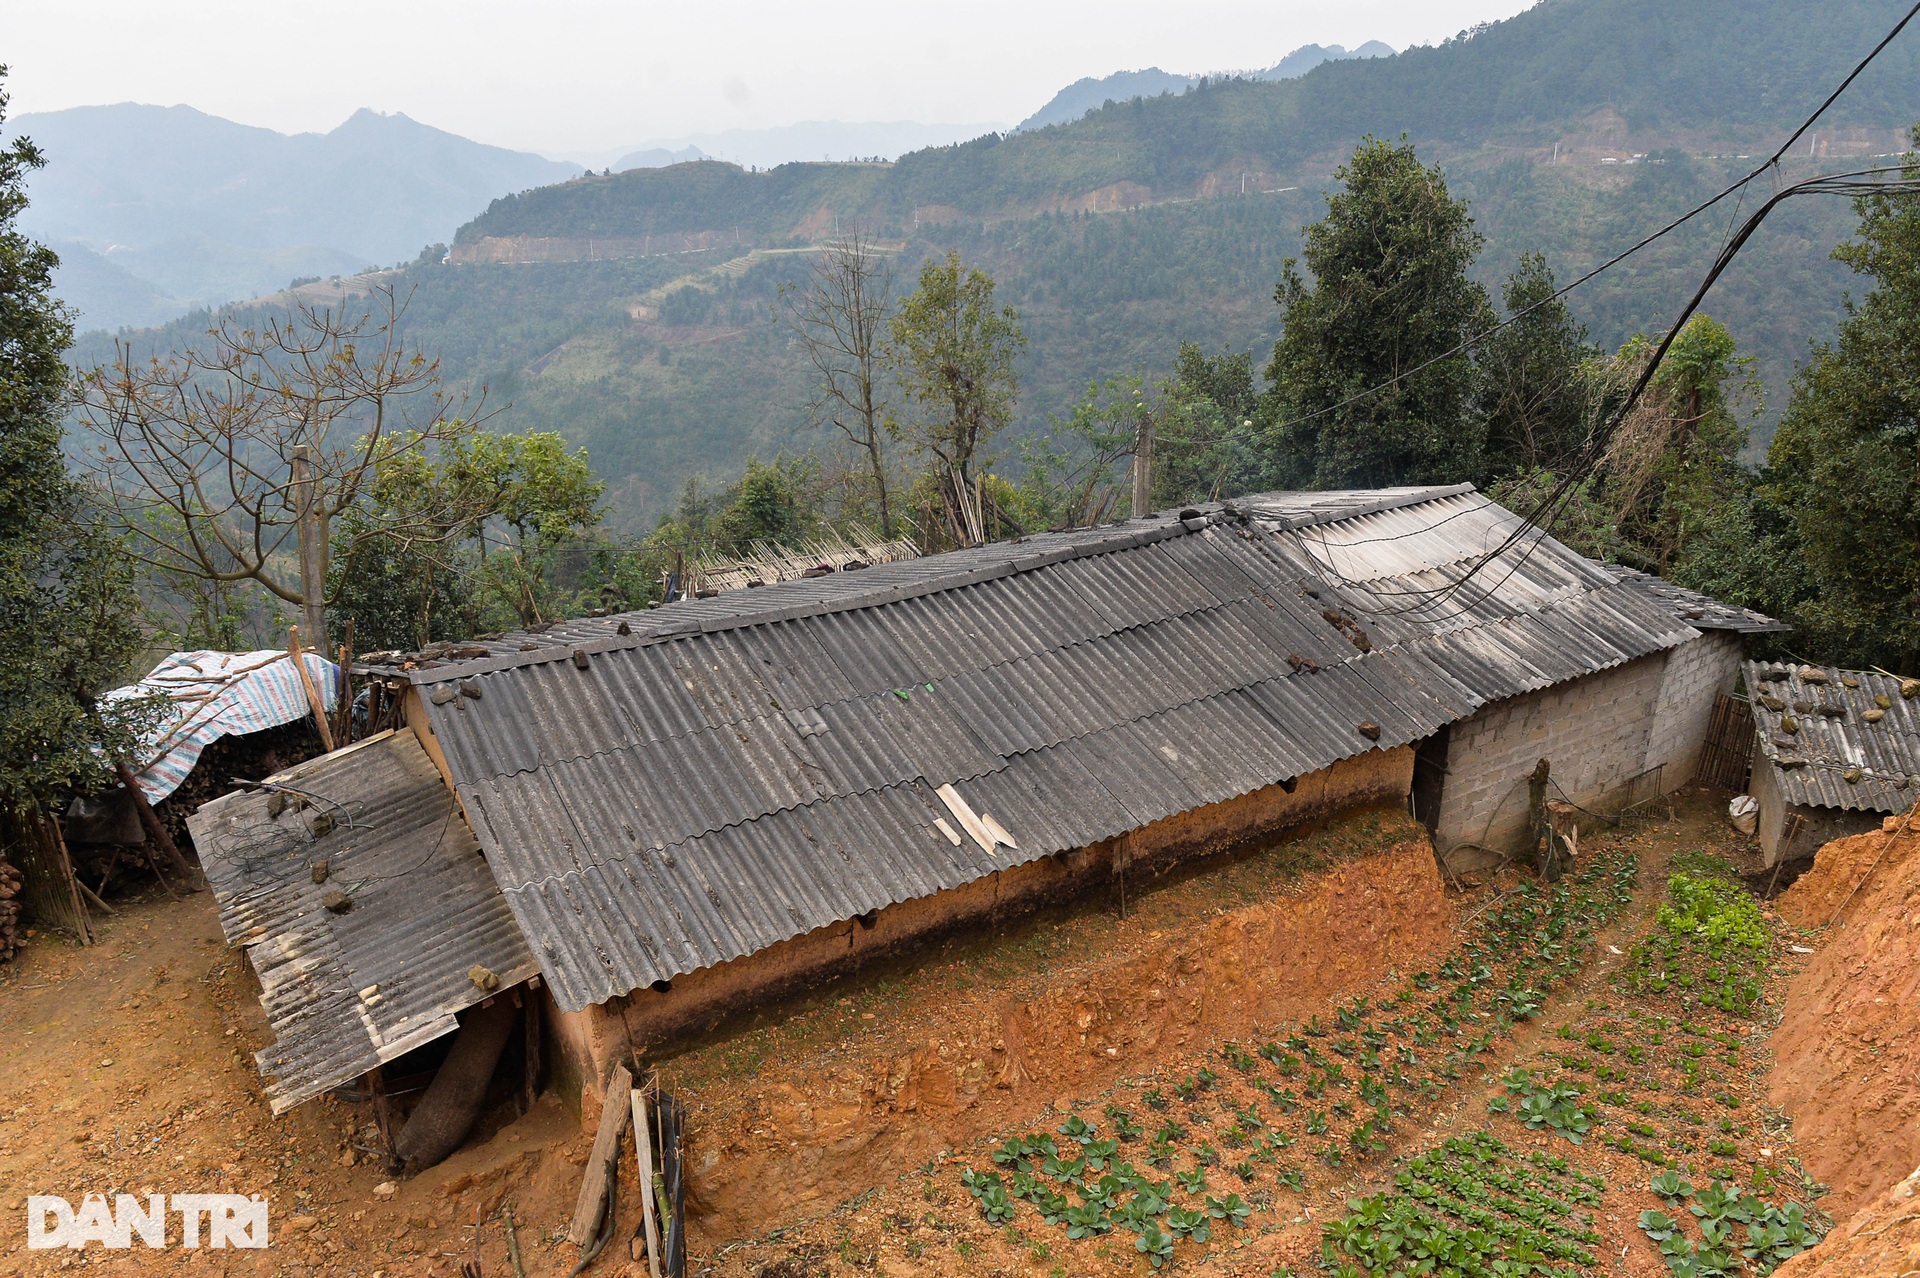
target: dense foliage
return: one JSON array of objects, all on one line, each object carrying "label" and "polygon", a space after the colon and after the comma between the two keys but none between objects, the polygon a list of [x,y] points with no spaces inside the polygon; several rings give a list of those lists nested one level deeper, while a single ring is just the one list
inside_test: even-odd
[{"label": "dense foliage", "polygon": [[[94,529],[85,491],[66,473],[61,454],[61,420],[71,389],[62,355],[71,338],[71,324],[50,291],[54,253],[20,234],[15,223],[26,202],[25,177],[44,161],[29,139],[17,138],[0,151],[0,803],[13,810],[58,802],[69,790],[100,778],[106,765],[100,751],[121,749],[129,722],[103,722],[95,698],[118,682],[140,641],[129,569],[120,546]],[[0,119],[4,119],[6,96],[0,91]]]},{"label": "dense foliage", "polygon": [[[1879,664],[1910,672],[1920,660],[1920,363],[1920,196],[1874,195],[1858,201],[1858,239],[1839,247],[1834,256],[1872,284],[1864,299],[1849,303],[1835,343],[1822,346],[1796,380],[1791,403],[1769,453],[1766,479],[1748,516],[1749,539],[1763,542],[1770,554],[1749,562],[1749,592],[1792,614],[1814,650],[1843,656],[1852,664]],[[1920,180],[1920,161],[1910,157],[1905,176]]]},{"label": "dense foliage", "polygon": [[1285,315],[1285,329],[1269,364],[1272,468],[1282,488],[1343,488],[1457,482],[1480,474],[1486,424],[1473,410],[1474,366],[1465,344],[1494,322],[1486,292],[1467,275],[1484,242],[1463,205],[1451,196],[1439,169],[1422,167],[1411,145],[1367,138],[1335,176],[1342,188],[1329,197],[1326,216],[1306,229],[1303,255],[1311,281],[1289,260],[1275,296]]}]

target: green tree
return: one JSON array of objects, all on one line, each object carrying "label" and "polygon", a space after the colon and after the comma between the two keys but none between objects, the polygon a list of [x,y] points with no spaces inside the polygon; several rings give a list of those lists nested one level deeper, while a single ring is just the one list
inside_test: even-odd
[{"label": "green tree", "polygon": [[1587,341],[1587,330],[1554,295],[1557,287],[1553,274],[1542,255],[1528,252],[1503,286],[1503,301],[1512,322],[1481,343],[1477,352],[1478,378],[1476,411],[1486,423],[1485,475],[1495,480],[1534,469],[1558,469],[1573,464],[1588,441],[1588,367],[1601,351]]},{"label": "green tree", "polygon": [[[57,804],[70,792],[104,780],[102,753],[125,752],[136,720],[102,712],[96,698],[123,676],[141,640],[128,560],[116,540],[100,531],[85,490],[66,473],[61,450],[61,415],[71,402],[69,375],[61,356],[72,339],[71,320],[51,293],[55,255],[17,230],[17,218],[26,205],[25,177],[45,161],[31,141],[19,137],[0,150],[0,805],[13,812]],[[8,99],[0,87],[0,122]]]},{"label": "green tree", "polygon": [[[1737,460],[1749,439],[1741,408],[1758,408],[1760,390],[1748,358],[1740,356],[1732,332],[1708,315],[1695,315],[1676,337],[1651,384],[1631,413],[1615,425],[1600,465],[1622,543],[1621,557],[1653,572],[1686,580],[1689,566],[1702,555],[1701,535],[1734,503],[1745,499],[1753,477]],[[1617,414],[1613,405],[1642,373],[1654,346],[1645,336],[1637,336],[1611,361],[1595,399],[1609,421]]]},{"label": "green tree", "polygon": [[1010,423],[1019,388],[1016,360],[1027,341],[1014,308],[994,305],[994,280],[977,268],[963,268],[958,251],[923,264],[916,291],[904,299],[889,325],[885,355],[914,411],[904,422],[894,422],[926,460],[945,502],[949,527],[958,541],[981,540],[985,530],[973,488],[977,464],[994,437]]},{"label": "green tree", "polygon": [[1266,375],[1272,384],[1265,415],[1277,478],[1288,487],[1329,488],[1463,481],[1479,475],[1486,427],[1473,404],[1474,371],[1467,353],[1448,353],[1491,324],[1492,310],[1485,291],[1467,276],[1483,242],[1464,204],[1451,198],[1441,169],[1422,167],[1411,145],[1367,137],[1336,175],[1342,188],[1327,198],[1327,215],[1305,232],[1303,254],[1311,282],[1289,258],[1275,296],[1284,312],[1284,328]]},{"label": "green tree", "polygon": [[[1787,412],[1769,450],[1765,493],[1788,517],[1805,576],[1801,591],[1787,603],[1810,649],[1829,659],[1857,665],[1877,664],[1908,673],[1920,667],[1920,198],[1910,193],[1881,193],[1856,200],[1859,228],[1855,240],[1836,249],[1834,256],[1873,284],[1863,301],[1849,300],[1835,343],[1820,347],[1796,378]],[[1909,153],[1902,176],[1920,183],[1920,154]],[[1911,137],[1920,152],[1920,125]]]},{"label": "green tree", "polygon": [[770,465],[752,457],[740,479],[728,489],[710,528],[716,548],[725,554],[742,555],[751,553],[756,543],[775,545],[795,543],[814,531],[818,523],[814,495],[817,467],[809,461],[780,458]]},{"label": "green tree", "polygon": [[1250,426],[1259,404],[1259,392],[1254,379],[1251,352],[1223,351],[1216,355],[1208,355],[1194,342],[1182,342],[1176,356],[1174,378],[1187,396],[1212,401],[1228,424]]},{"label": "green tree", "polygon": [[328,592],[334,614],[354,619],[356,639],[369,647],[414,647],[496,628],[531,625],[557,618],[576,604],[557,562],[599,525],[605,483],[595,478],[584,448],[569,452],[562,437],[549,431],[518,434],[455,431],[436,449],[410,436],[396,437],[355,504],[342,514],[340,526],[349,554],[335,560]]}]

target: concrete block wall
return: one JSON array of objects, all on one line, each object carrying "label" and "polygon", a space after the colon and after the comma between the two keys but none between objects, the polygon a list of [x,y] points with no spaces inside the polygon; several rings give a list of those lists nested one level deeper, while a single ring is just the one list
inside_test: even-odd
[{"label": "concrete block wall", "polygon": [[[1667,658],[1663,652],[1559,685],[1492,704],[1451,728],[1435,843],[1455,870],[1487,863],[1522,846],[1527,826],[1528,780],[1539,758],[1550,759],[1552,778],[1572,801],[1601,811],[1608,798],[1644,769]],[[1462,844],[1476,844],[1491,851],[1454,850]],[[1549,790],[1549,798],[1562,798],[1560,791]]]},{"label": "concrete block wall", "polygon": [[1567,798],[1602,813],[1625,804],[1631,781],[1659,765],[1661,788],[1669,791],[1689,782],[1696,773],[1716,694],[1733,688],[1743,650],[1738,634],[1708,632],[1678,647],[1560,685],[1491,705],[1451,729],[1435,842],[1455,870],[1489,863],[1525,843],[1529,777],[1538,759],[1547,758],[1559,790],[1549,790],[1549,799]]},{"label": "concrete block wall", "polygon": [[1698,638],[1669,651],[1659,702],[1655,712],[1645,767],[1662,764],[1661,784],[1668,792],[1691,781],[1697,774],[1717,694],[1735,690],[1744,650],[1740,635],[1728,631],[1707,631]]}]

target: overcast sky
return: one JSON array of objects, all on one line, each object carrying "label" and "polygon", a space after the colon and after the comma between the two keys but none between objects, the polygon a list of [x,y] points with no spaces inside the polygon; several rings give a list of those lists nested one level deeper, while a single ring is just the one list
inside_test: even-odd
[{"label": "overcast sky", "polygon": [[811,120],[1015,123],[1076,78],[1153,65],[1184,72],[1267,66],[1301,44],[1430,43],[1528,7],[1529,0],[1112,0],[1091,3],[1019,0],[804,4],[773,0],[640,3],[609,0],[369,0],[0,0],[0,60],[9,64],[13,114],[119,101],[176,104],[288,132],[331,129],[359,106],[400,113],[483,141],[557,155],[735,127],[762,127]]}]

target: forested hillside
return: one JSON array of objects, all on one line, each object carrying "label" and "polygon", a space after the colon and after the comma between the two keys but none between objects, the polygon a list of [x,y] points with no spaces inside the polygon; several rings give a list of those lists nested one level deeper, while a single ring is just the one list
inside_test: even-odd
[{"label": "forested hillside", "polygon": [[[1874,0],[1844,0],[1822,7],[1817,31],[1808,27],[1806,7],[1783,0],[1714,0],[1677,6],[1649,0],[1547,0],[1521,15],[1436,47],[1411,49],[1394,57],[1325,63],[1297,80],[1270,83],[1227,79],[1184,94],[1121,103],[1069,124],[912,153],[886,169],[801,164],[728,177],[686,165],[570,183],[502,198],[459,233],[459,246],[491,237],[626,237],[735,227],[800,235],[807,216],[819,210],[881,226],[910,224],[931,205],[955,215],[999,218],[1070,206],[1117,182],[1135,186],[1128,203],[1238,188],[1242,170],[1264,178],[1318,178],[1364,134],[1407,135],[1436,154],[1503,149],[1550,152],[1563,135],[1577,135],[1575,156],[1598,161],[1606,145],[1588,134],[1612,132],[1618,158],[1661,141],[1694,149],[1759,146],[1806,115],[1893,23],[1896,7]],[[1824,128],[1872,130],[1854,142],[1890,150],[1897,131],[1920,110],[1920,43],[1896,43],[1823,120]],[[1589,126],[1601,111],[1619,119]]]},{"label": "forested hillside", "polygon": [[[1100,110],[1078,122],[911,154],[892,164],[794,164],[759,173],[711,162],[575,180],[500,200],[458,234],[451,263],[424,260],[400,274],[414,340],[444,355],[450,380],[511,404],[510,428],[558,430],[589,449],[619,527],[650,528],[688,476],[729,479],[748,459],[827,443],[808,423],[805,358],[774,320],[780,286],[806,273],[805,248],[856,222],[899,245],[899,276],[951,248],[992,274],[1028,329],[1015,434],[1066,416],[1094,379],[1168,369],[1181,341],[1250,352],[1262,367],[1281,326],[1272,290],[1305,225],[1322,215],[1327,177],[1364,133],[1407,134],[1425,159],[1441,161],[1488,242],[1473,273],[1493,292],[1525,251],[1541,251],[1561,280],[1597,263],[1745,171],[1820,99],[1896,17],[1886,5],[1847,0],[1826,8],[1815,40],[1800,9],[1777,0],[1661,6],[1640,0],[1549,0],[1522,15],[1447,44],[1380,59],[1330,63],[1285,83],[1230,82]],[[1780,209],[1707,303],[1763,373],[1776,417],[1793,364],[1835,328],[1849,274],[1827,256],[1853,229],[1851,210],[1835,201]],[[1575,294],[1572,308],[1605,346],[1660,327],[1683,303],[1728,229],[1726,208]],[[1860,80],[1786,169],[1791,176],[1899,146],[1897,128],[1920,117],[1920,42],[1903,42]],[[205,320],[188,320],[140,338],[164,347],[188,339]],[[83,364],[111,354],[98,336],[75,351]]]}]

